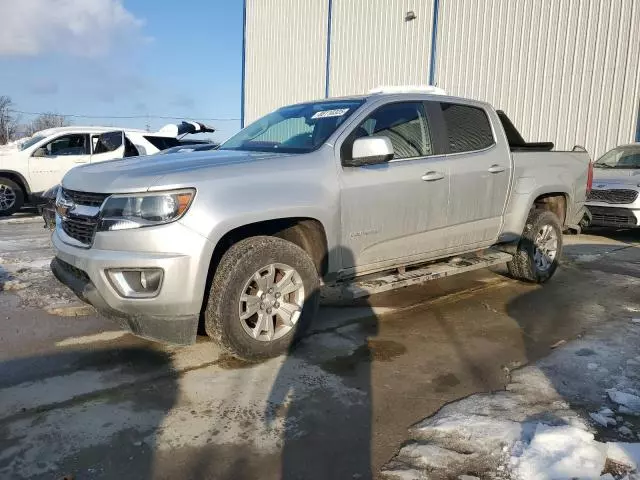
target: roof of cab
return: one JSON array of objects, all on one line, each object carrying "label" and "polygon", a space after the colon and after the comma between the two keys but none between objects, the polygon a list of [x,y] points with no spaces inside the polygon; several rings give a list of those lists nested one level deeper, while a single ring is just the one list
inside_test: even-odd
[{"label": "roof of cab", "polygon": [[461,102],[479,106],[492,107],[489,103],[470,98],[449,95],[442,89],[431,85],[405,86],[400,85],[398,86],[387,86],[377,87],[364,94],[347,96],[331,97],[297,103],[287,106],[294,106],[325,102],[348,101],[364,101],[382,98],[394,98],[399,100],[408,96],[417,96],[422,97],[437,101]]}]

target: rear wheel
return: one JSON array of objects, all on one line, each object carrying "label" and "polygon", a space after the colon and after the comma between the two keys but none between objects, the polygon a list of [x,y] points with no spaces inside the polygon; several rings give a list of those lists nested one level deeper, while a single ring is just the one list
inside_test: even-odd
[{"label": "rear wheel", "polygon": [[0,216],[10,216],[21,208],[24,203],[24,194],[20,186],[11,180],[0,176]]},{"label": "rear wheel", "polygon": [[246,360],[253,361],[276,356],[286,352],[299,338],[317,311],[319,298],[319,278],[313,261],[307,253],[295,244],[278,238],[259,236],[241,241],[231,247],[222,258],[215,274],[205,312],[205,326],[207,334],[233,356]]},{"label": "rear wheel", "polygon": [[561,222],[553,212],[542,210],[533,210],[527,220],[525,228],[512,261],[508,263],[509,272],[514,278],[535,283],[544,283],[552,277],[558,267],[563,245]]}]

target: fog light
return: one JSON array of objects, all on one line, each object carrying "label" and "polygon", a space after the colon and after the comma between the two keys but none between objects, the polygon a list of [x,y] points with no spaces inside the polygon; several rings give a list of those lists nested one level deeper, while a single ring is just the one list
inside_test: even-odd
[{"label": "fog light", "polygon": [[149,268],[151,269],[113,269],[107,270],[107,275],[112,284],[121,296],[131,298],[147,298],[156,296],[160,289],[163,278],[163,269]]}]

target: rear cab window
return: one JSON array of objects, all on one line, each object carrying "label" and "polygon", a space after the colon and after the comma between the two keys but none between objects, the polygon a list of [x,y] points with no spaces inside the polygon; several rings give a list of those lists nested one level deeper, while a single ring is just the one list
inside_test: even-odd
[{"label": "rear cab window", "polygon": [[495,141],[490,121],[486,113],[482,108],[469,105],[452,103],[440,102],[443,120],[447,135],[448,153],[461,153],[478,151],[486,149],[494,145]]}]

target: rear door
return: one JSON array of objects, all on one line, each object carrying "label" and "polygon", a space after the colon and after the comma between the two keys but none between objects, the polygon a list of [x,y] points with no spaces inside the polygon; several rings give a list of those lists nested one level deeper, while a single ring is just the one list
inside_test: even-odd
[{"label": "rear door", "polygon": [[78,165],[88,163],[90,158],[89,134],[71,133],[56,136],[34,151],[29,159],[29,172],[32,192],[36,193],[45,191],[60,182],[62,178],[69,170]]},{"label": "rear door", "polygon": [[434,141],[427,113],[431,108],[420,101],[410,101],[386,104],[377,108],[353,129],[341,145],[340,154],[343,160],[350,155],[354,139],[369,136],[387,136],[394,147],[394,159],[384,164],[355,167],[342,166],[340,176],[341,189],[342,263],[344,274],[361,273],[412,261],[419,258],[429,251],[436,251],[446,246],[446,240],[441,234],[441,229],[447,226],[447,207],[449,192],[448,174],[445,155],[440,155],[438,144]]},{"label": "rear door", "polygon": [[113,131],[103,133],[92,138],[92,146],[91,163],[122,158],[125,156],[125,136],[124,131]]},{"label": "rear door", "polygon": [[511,156],[507,145],[498,141],[486,110],[478,106],[459,103],[440,102],[441,119],[445,133],[447,153],[447,165],[450,177],[450,193],[447,216],[448,220],[447,236],[449,240],[449,246],[460,251],[477,246],[491,244],[496,240],[499,233],[511,178]]}]

